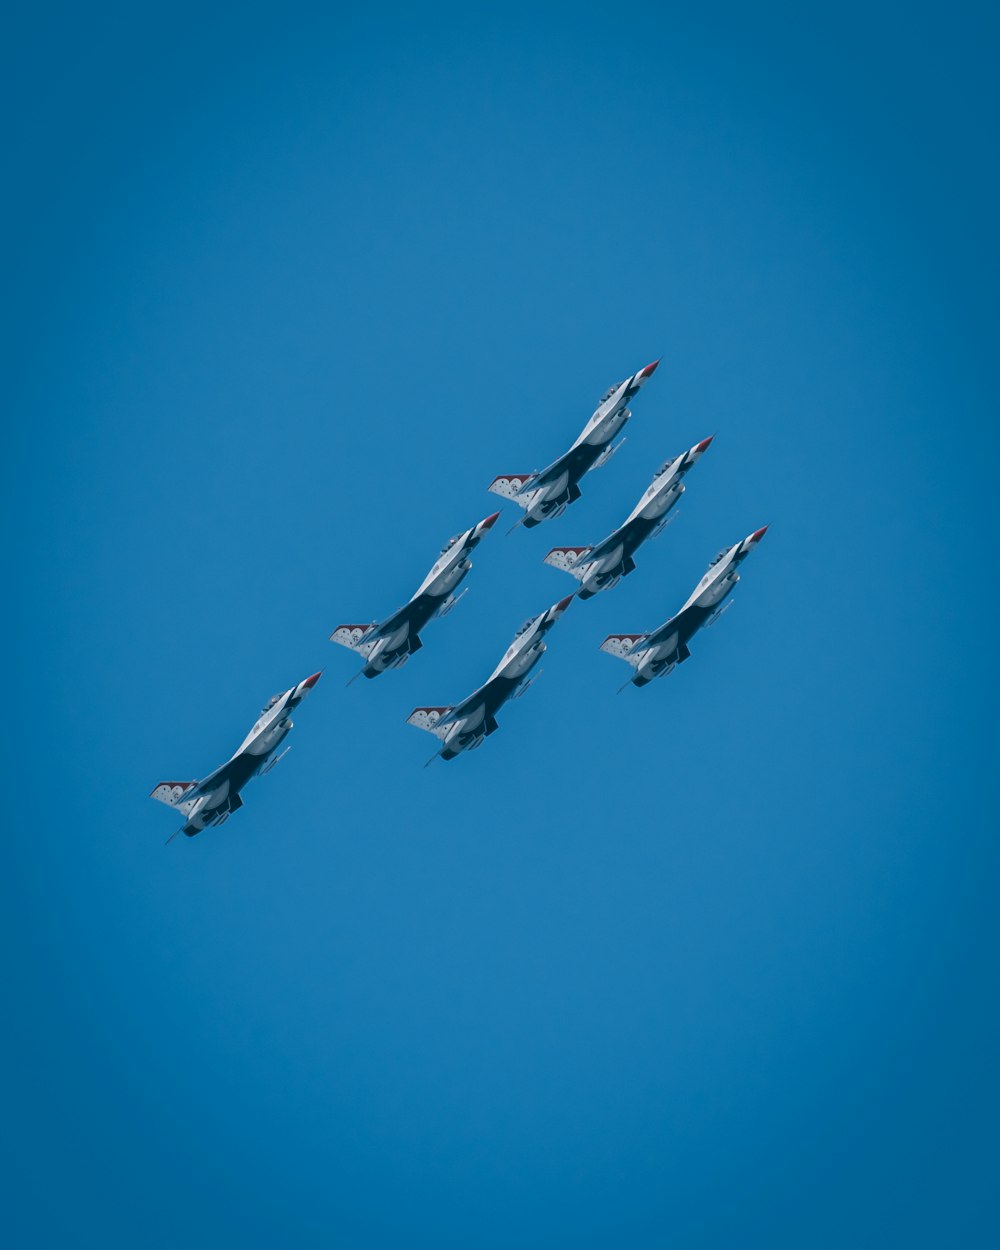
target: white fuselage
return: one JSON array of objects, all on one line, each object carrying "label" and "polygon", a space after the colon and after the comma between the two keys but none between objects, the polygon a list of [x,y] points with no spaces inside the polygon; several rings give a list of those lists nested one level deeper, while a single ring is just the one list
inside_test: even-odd
[{"label": "white fuselage", "polygon": [[471,561],[467,557],[467,533],[454,540],[440,555],[412,597],[411,601],[424,593],[436,597],[444,597],[459,584],[472,567]]},{"label": "white fuselage", "polygon": [[628,420],[631,414],[627,407],[627,394],[631,379],[627,379],[618,385],[599,405],[572,446],[571,450],[584,444],[601,447],[611,441]]},{"label": "white fuselage", "polygon": [[544,635],[537,622],[513,641],[504,654],[503,658],[491,674],[489,680],[500,677],[512,681],[520,679],[527,675],[541,657],[545,650]]}]

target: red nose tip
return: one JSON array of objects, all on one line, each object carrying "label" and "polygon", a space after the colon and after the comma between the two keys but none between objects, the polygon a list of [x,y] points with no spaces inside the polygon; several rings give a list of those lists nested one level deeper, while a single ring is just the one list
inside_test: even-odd
[{"label": "red nose tip", "polygon": [[705,451],[712,442],[715,436],[710,436],[697,444],[694,450],[699,454]]},{"label": "red nose tip", "polygon": [[500,512],[499,511],[484,519],[480,524],[482,526],[480,527],[491,528],[500,516]]},{"label": "red nose tip", "polygon": [[574,597],[575,596],[571,594],[557,603],[555,608],[560,612],[564,612],[568,607]]},{"label": "red nose tip", "polygon": [[321,676],[323,670],[320,671],[307,678],[302,684],[309,689],[313,688]]},{"label": "red nose tip", "polygon": [[750,541],[757,543],[762,539],[768,528],[768,526],[764,526],[753,533],[750,537]]},{"label": "red nose tip", "polygon": [[657,360],[646,366],[641,372],[640,377],[647,378],[653,374],[661,360],[657,358]]}]

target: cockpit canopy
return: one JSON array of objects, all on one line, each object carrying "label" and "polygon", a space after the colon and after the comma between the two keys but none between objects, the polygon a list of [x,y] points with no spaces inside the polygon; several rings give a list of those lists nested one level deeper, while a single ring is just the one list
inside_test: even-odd
[{"label": "cockpit canopy", "polygon": [[710,561],[709,568],[714,566],[727,555],[730,549],[729,547],[721,549]]},{"label": "cockpit canopy", "polygon": [[444,545],[441,549],[439,554],[442,555],[446,554],[455,544],[461,536],[459,533],[451,537]]},{"label": "cockpit canopy", "polygon": [[601,396],[600,404],[604,403],[611,398],[613,394],[621,388],[624,384],[624,380],[614,384]]},{"label": "cockpit canopy", "polygon": [[536,618],[532,617],[525,620],[515,633],[515,639],[521,637],[534,623]]},{"label": "cockpit canopy", "polygon": [[275,706],[281,698],[284,692],[280,692],[273,695],[266,704],[262,707],[261,712],[262,717],[265,714]]},{"label": "cockpit canopy", "polygon": [[654,475],[654,481],[658,479],[672,467],[675,462],[675,458],[671,458],[667,460],[659,467]]}]

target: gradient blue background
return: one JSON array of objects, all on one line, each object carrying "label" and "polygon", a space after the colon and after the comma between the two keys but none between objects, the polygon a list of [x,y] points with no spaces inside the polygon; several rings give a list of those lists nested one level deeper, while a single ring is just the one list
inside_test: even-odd
[{"label": "gradient blue background", "polygon": [[[7,417],[6,814],[6,1235],[16,1247],[808,1247],[994,1245],[997,1153],[996,836],[986,787],[995,774],[996,300],[996,25],[978,6],[696,6],[356,12],[212,5],[32,9],[8,25]],[[606,386],[662,354],[662,367],[636,402],[627,445],[559,522],[504,538],[513,508],[477,553],[468,596],[404,671],[344,689],[356,663],[325,639],[335,624],[387,613],[413,590],[445,538],[493,511],[493,474],[541,467],[575,436]],[[456,701],[488,674],[516,626],[573,586],[540,560],[551,545],[595,541],[624,516],[661,460],[714,433],[675,522],[618,590],[571,610],[552,634],[543,678],[476,755],[423,770],[434,741],[404,725],[412,705]],[[176,820],[146,797],[158,779],[202,775],[236,747],[266,696],[326,665],[281,765],[225,828],[163,848]],[[606,632],[651,629],[679,606],[715,551],[768,522],[729,613],[669,680],[615,697],[627,669],[597,651]]]}]

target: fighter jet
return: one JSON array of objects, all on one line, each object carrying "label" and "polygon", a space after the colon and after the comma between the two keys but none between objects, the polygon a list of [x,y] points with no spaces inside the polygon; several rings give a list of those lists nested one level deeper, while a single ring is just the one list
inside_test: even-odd
[{"label": "fighter jet", "polygon": [[568,572],[581,583],[580,598],[587,599],[603,590],[611,589],[636,568],[633,557],[639,546],[648,539],[656,537],[673,518],[669,514],[685,489],[682,479],[713,441],[710,436],[682,454],[665,462],[657,471],[652,482],[624,522],[607,537],[593,547],[558,547],[551,550],[544,559],[545,563]]},{"label": "fighter jet", "polygon": [[676,665],[690,657],[688,643],[699,629],[713,623],[731,604],[724,602],[739,580],[738,567],[766,533],[766,525],[733,546],[722,550],[711,562],[707,571],[679,612],[650,634],[612,634],[601,644],[601,650],[624,660],[634,668],[634,674],[621,689],[630,684],[639,687],[646,685],[655,678],[670,673]]},{"label": "fighter jet", "polygon": [[164,781],[154,787],[151,797],[182,813],[186,822],[167,841],[182,833],[191,838],[207,827],[221,825],[234,812],[243,806],[241,791],[252,778],[269,772],[291,747],[277,754],[278,748],[294,726],[287,713],[300,704],[319,680],[321,673],[317,672],[286,691],[275,695],[265,706],[249,734],[229,760],[200,781]]},{"label": "fighter jet", "polygon": [[572,602],[572,594],[527,621],[518,630],[499,664],[484,684],[456,706],[416,707],[407,719],[407,723],[432,733],[442,741],[442,747],[427,761],[428,765],[439,756],[445,760],[453,759],[462,751],[475,749],[498,728],[496,714],[506,702],[523,694],[535,680],[527,677],[547,648],[543,638]]},{"label": "fighter jet", "polygon": [[497,520],[499,513],[494,513],[463,533],[453,536],[441,550],[440,555],[410,600],[383,621],[369,624],[341,624],[330,634],[330,640],[359,654],[365,659],[365,665],[351,680],[362,674],[367,678],[373,678],[388,670],[402,666],[423,644],[418,633],[433,618],[447,615],[465,592],[457,596],[453,592],[473,567],[468,556]]},{"label": "fighter jet", "polygon": [[569,505],[581,496],[580,481],[584,474],[605,464],[625,439],[614,445],[612,441],[632,414],[626,405],[654,372],[659,362],[655,361],[642,370],[610,388],[602,397],[597,408],[579,436],[568,450],[544,470],[537,472],[497,476],[487,489],[516,503],[526,513],[518,523],[530,528],[562,514]]}]

